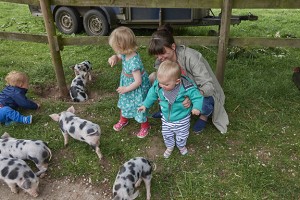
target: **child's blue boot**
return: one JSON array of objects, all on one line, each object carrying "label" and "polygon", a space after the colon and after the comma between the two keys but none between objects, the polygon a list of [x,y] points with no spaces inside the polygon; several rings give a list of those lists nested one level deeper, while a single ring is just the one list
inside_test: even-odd
[{"label": "child's blue boot", "polygon": [[30,116],[24,116],[23,119],[23,123],[26,124],[31,124],[32,122],[32,115],[28,115]]}]

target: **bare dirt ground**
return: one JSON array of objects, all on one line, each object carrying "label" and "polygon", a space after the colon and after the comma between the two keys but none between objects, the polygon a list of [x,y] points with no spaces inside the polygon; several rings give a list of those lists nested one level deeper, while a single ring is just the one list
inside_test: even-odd
[{"label": "bare dirt ground", "polygon": [[71,181],[70,179],[66,178],[62,180],[53,180],[46,178],[40,179],[39,190],[39,196],[35,198],[26,193],[21,189],[19,189],[19,193],[17,194],[12,193],[9,188],[4,181],[0,181],[0,199],[3,200],[25,200],[23,199],[30,200],[109,200],[111,194],[107,192],[102,191],[101,188],[97,188],[83,180],[81,181]]}]

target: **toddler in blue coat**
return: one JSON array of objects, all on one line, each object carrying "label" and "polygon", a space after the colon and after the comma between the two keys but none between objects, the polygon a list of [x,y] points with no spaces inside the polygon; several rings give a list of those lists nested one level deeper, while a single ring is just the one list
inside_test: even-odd
[{"label": "toddler in blue coat", "polygon": [[39,108],[39,104],[27,99],[26,94],[28,90],[29,86],[29,78],[25,73],[16,71],[11,71],[5,78],[6,84],[5,88],[0,92],[0,120],[1,124],[9,125],[13,122],[16,122],[26,124],[32,124],[32,115],[25,116],[16,111],[17,108],[31,109],[35,110]]}]

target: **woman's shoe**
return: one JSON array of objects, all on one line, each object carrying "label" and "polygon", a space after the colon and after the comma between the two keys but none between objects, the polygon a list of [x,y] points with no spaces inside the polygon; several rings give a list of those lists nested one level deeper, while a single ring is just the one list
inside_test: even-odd
[{"label": "woman's shoe", "polygon": [[193,131],[197,134],[201,133],[204,129],[206,127],[207,121],[205,121],[199,118],[194,125],[193,130]]},{"label": "woman's shoe", "polygon": [[152,114],[152,118],[156,118],[157,119],[162,118],[162,114],[161,111],[157,111],[159,112],[154,112],[156,113]]}]

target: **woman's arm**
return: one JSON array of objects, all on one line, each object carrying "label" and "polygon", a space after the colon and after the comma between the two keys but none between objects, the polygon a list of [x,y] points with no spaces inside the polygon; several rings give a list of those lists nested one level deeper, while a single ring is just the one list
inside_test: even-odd
[{"label": "woman's arm", "polygon": [[206,60],[202,55],[201,53],[193,49],[187,48],[185,52],[186,53],[181,56],[185,56],[186,60],[185,58],[184,64],[189,77],[194,80],[198,88],[204,96],[212,96],[214,92],[214,88],[213,79],[210,72],[212,71],[209,64]]}]

